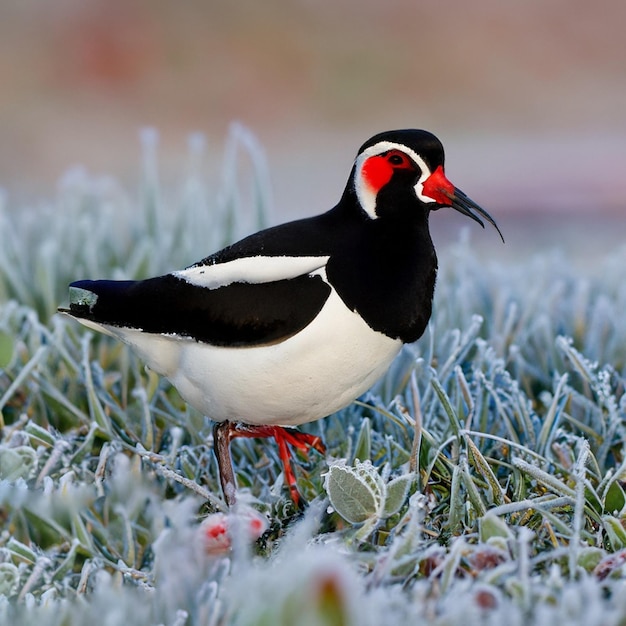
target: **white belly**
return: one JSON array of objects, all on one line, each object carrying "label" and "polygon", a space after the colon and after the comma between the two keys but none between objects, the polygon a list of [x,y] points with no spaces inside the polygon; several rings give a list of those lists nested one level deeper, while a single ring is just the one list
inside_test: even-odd
[{"label": "white belly", "polygon": [[387,369],[401,348],[402,342],[373,330],[357,315],[348,309],[334,291],[315,320],[301,332],[283,342],[260,347],[228,348],[212,346],[181,338],[150,334],[135,330],[106,327],[106,331],[116,335],[131,346],[150,367],[168,378],[187,402],[215,421],[236,420],[252,424],[296,425],[322,418],[346,406],[370,387]]}]

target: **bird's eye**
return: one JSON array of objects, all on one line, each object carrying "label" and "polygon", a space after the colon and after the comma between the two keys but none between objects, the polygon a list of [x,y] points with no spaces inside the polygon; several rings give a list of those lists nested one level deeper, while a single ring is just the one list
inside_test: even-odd
[{"label": "bird's eye", "polygon": [[401,165],[406,164],[406,158],[399,154],[395,153],[396,154],[391,154],[388,158],[389,163],[393,165]]},{"label": "bird's eye", "polygon": [[417,169],[415,163],[407,155],[402,152],[398,150],[390,150],[386,155],[386,159],[389,164],[395,169],[400,169],[413,170]]}]

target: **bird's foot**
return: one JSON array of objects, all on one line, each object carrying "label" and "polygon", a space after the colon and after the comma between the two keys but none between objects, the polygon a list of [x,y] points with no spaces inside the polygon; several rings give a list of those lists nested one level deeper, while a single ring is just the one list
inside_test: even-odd
[{"label": "bird's foot", "polygon": [[295,430],[273,425],[251,425],[238,422],[225,421],[216,424],[214,428],[215,453],[217,458],[221,484],[228,505],[233,506],[236,500],[236,482],[229,447],[231,440],[238,437],[255,438],[265,438],[272,437],[276,440],[279,450],[279,456],[283,465],[285,480],[289,486],[291,496],[296,506],[300,507],[300,495],[297,489],[296,479],[291,462],[291,455],[288,444],[305,452],[312,448],[324,455],[325,447],[320,437]]}]

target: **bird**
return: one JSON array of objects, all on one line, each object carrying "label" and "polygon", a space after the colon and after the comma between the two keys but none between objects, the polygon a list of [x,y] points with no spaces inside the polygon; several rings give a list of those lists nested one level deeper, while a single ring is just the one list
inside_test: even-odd
[{"label": "bird", "polygon": [[421,337],[431,316],[438,262],[429,230],[430,212],[450,207],[485,227],[483,220],[491,224],[505,241],[493,217],[447,179],[444,169],[444,149],[438,137],[425,130],[405,129],[377,133],[360,147],[339,202],[327,212],[263,229],[210,255],[184,269],[142,280],[79,280],[69,285],[69,308],[58,309],[92,329],[111,335],[126,343],[153,370],[168,379],[186,402],[215,422],[213,442],[221,486],[227,506],[235,505],[237,486],[230,453],[230,441],[237,437],[275,437],[287,485],[294,503],[301,505],[288,447],[326,451],[320,437],[297,430],[297,426],[318,420],[343,409],[369,389],[386,371],[403,346]]}]

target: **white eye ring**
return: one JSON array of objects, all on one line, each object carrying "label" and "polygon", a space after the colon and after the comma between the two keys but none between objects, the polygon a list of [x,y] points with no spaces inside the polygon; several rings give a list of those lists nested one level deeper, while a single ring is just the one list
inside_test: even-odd
[{"label": "white eye ring", "polygon": [[363,176],[362,169],[365,161],[371,157],[393,150],[397,150],[407,155],[417,164],[421,171],[421,175],[414,188],[417,197],[424,203],[432,203],[436,201],[423,194],[423,184],[432,173],[423,158],[405,145],[387,141],[381,141],[367,148],[357,156],[355,163],[355,179],[354,184],[357,197],[362,208],[371,219],[377,219],[376,206],[376,194],[365,181]]}]

